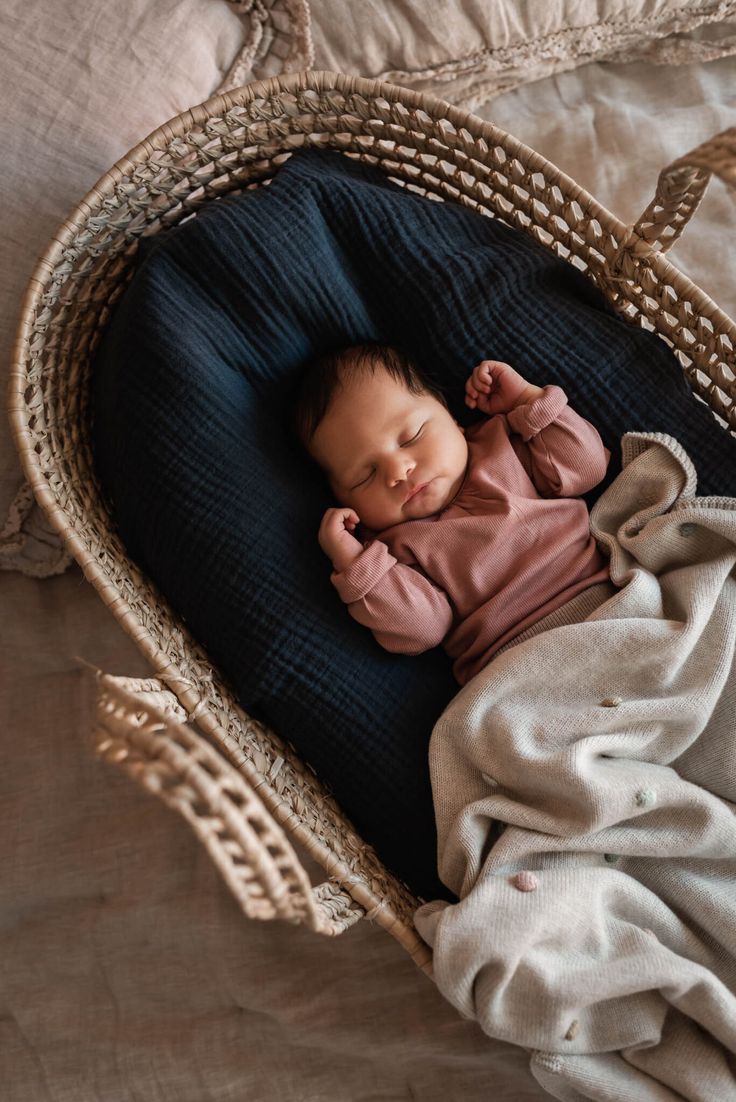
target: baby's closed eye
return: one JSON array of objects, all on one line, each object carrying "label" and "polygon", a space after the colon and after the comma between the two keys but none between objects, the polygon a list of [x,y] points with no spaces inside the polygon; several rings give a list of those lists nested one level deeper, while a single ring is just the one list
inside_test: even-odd
[{"label": "baby's closed eye", "polygon": [[372,478],[375,473],[375,468],[372,468],[369,474],[360,481],[352,486],[351,489],[356,489],[361,486],[368,482]]},{"label": "baby's closed eye", "polygon": [[425,425],[422,425],[413,436],[409,439],[400,444],[401,447],[405,447],[417,440],[421,434],[421,433]]}]

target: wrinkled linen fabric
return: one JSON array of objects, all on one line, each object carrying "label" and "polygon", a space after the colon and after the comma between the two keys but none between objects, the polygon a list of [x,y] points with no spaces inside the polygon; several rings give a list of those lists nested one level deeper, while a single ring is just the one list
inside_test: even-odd
[{"label": "wrinkled linen fabric", "polygon": [[430,757],[441,878],[461,899],[455,906],[436,901],[418,908],[414,922],[434,951],[435,978],[441,991],[465,1016],[476,1018],[488,1035],[533,1049],[532,1070],[554,1096],[566,1099],[649,1098],[703,1100],[736,1098],[736,674],[736,498],[697,497],[694,467],[678,442],[665,434],[628,433],[622,440],[623,471],[591,511],[591,530],[610,559],[611,577],[618,590],[582,623],[562,625],[511,647],[466,685],[432,730]]},{"label": "wrinkled linen fabric", "polygon": [[[4,391],[7,367],[11,362],[21,301],[38,256],[46,249],[58,226],[105,171],[153,129],[216,91],[242,46],[249,26],[231,5],[210,0],[132,0],[116,5],[106,0],[63,0],[42,4],[34,0],[4,0],[0,7],[0,94],[4,108],[0,126],[4,165],[0,181],[0,239],[3,259],[0,268],[0,371]],[[10,432],[0,433],[0,530],[23,478]],[[11,569],[23,569],[25,559],[34,574],[44,556],[44,539],[37,536],[38,523],[19,533],[22,545]]]},{"label": "wrinkled linen fabric", "polygon": [[[645,64],[592,64],[521,88],[497,98],[478,110],[479,116],[509,132],[555,164],[627,224],[635,222],[653,198],[658,175],[664,166],[733,124],[736,113],[735,61],[728,58],[701,65],[682,65],[668,71]],[[736,228],[736,190],[713,178],[693,218],[668,254],[673,263],[700,287],[731,317],[736,316],[735,286],[736,252],[723,248],[724,236]],[[664,430],[677,434],[676,425]]]}]

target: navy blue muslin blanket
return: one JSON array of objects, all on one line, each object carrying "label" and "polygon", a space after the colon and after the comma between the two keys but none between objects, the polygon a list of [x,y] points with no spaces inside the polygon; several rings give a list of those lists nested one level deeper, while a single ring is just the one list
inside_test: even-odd
[{"label": "navy blue muslin blanket", "polygon": [[591,502],[619,469],[619,438],[627,429],[675,434],[697,465],[700,494],[735,493],[736,441],[716,425],[708,409],[691,395],[676,360],[661,339],[615,316],[588,279],[521,232],[455,204],[436,202],[393,184],[382,171],[334,152],[310,151],[293,155],[266,186],[205,204],[194,218],[141,243],[136,272],[115,310],[97,355],[92,388],[93,445],[97,471],[128,553],[166,596],[249,712],[270,725],[310,764],[384,863],[422,898],[455,898],[436,876],[436,839],[427,758],[431,726],[457,690],[448,659],[439,647],[416,658],[387,653],[349,616],[329,581],[330,564],[317,545],[318,522],[332,501],[327,487],[290,440],[286,414],[305,361],[317,352],[344,342],[375,340],[399,345],[445,388],[451,409],[463,425],[477,419],[462,403],[468,372],[482,357],[508,361],[536,384],[561,384],[577,411],[596,425],[614,457],[608,479],[589,496]]}]

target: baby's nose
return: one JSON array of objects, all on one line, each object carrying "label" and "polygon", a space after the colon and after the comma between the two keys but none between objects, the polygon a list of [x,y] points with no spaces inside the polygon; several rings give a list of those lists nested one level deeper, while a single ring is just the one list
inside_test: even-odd
[{"label": "baby's nose", "polygon": [[389,481],[391,486],[394,486],[401,482],[405,481],[414,469],[416,464],[408,457],[401,456],[393,465],[389,472]]}]

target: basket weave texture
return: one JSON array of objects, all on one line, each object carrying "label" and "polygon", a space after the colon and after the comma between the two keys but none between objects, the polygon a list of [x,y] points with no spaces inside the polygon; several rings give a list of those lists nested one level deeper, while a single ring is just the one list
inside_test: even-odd
[{"label": "basket weave texture", "polygon": [[[155,131],[110,170],[67,219],[37,266],[24,300],[10,384],[11,421],[28,480],[38,500],[88,578],[152,664],[157,678],[145,686],[103,677],[98,720],[102,751],[185,815],[205,843],[248,916],[304,921],[320,933],[337,934],[365,913],[391,932],[422,967],[430,971],[429,952],[411,924],[417,899],[382,866],[314,776],[277,734],[248,717],[161,595],[127,557],[113,527],[93,468],[88,435],[88,379],[91,360],[114,306],[130,280],[139,237],[163,232],[220,195],[265,184],[293,151],[307,147],[332,148],[379,166],[400,184],[437,199],[460,203],[531,234],[557,255],[583,269],[622,314],[660,333],[672,346],[693,389],[714,411],[713,431],[736,430],[736,325],[664,256],[699,203],[712,172],[736,183],[736,129],[723,133],[663,171],[652,203],[633,227],[627,227],[551,163],[500,130],[437,99],[383,83],[331,73],[307,71],[237,88],[181,115]],[[300,843],[328,872],[328,882],[312,889],[288,837]],[[210,740],[209,746],[184,725],[195,718]],[[197,783],[177,784],[187,774]]]}]

